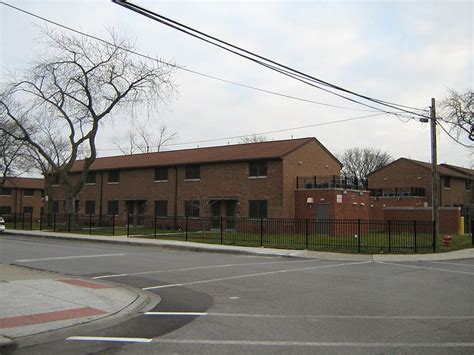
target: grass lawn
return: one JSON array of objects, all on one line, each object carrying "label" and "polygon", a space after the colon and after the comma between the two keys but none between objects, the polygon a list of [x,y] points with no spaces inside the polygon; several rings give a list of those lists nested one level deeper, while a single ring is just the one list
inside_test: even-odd
[{"label": "grass lawn", "polygon": [[[351,235],[340,235],[336,236],[309,234],[307,238],[302,234],[272,234],[246,233],[234,231],[218,231],[195,231],[186,233],[182,230],[164,229],[155,229],[151,227],[136,226],[122,227],[103,226],[90,228],[84,227],[70,230],[71,233],[111,236],[126,236],[129,232],[131,238],[142,238],[155,239],[156,232],[156,239],[187,241],[203,243],[260,247],[303,250],[303,249],[323,251],[372,254],[381,253],[433,253],[432,235],[428,233],[418,233],[416,241],[416,251],[414,245],[414,235],[408,234],[392,233],[390,240],[387,232],[369,232],[358,237]],[[453,235],[449,245],[444,245],[442,241],[443,235],[439,235],[436,245],[436,252],[445,252],[473,247],[470,235]],[[40,223],[17,223],[17,229],[40,230]],[[55,232],[67,232],[67,224],[56,224]],[[54,228],[43,225],[42,230],[51,232]],[[13,229],[13,225],[9,224],[6,228]]]}]

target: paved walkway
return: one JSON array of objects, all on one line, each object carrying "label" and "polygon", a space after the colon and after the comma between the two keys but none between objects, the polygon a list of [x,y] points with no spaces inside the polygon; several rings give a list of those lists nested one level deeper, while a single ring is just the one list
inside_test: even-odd
[{"label": "paved walkway", "polygon": [[[55,337],[65,336],[67,331],[95,322],[102,322],[112,324],[133,314],[150,309],[159,302],[159,297],[124,285],[120,285],[101,280],[90,280],[37,270],[19,266],[0,264],[0,353],[4,353],[21,341],[22,346],[36,343],[39,337]],[[303,250],[291,250],[234,246],[135,238],[129,238],[121,236],[94,236],[75,234],[17,230],[5,232],[5,235],[14,235],[91,242],[102,242],[197,251],[273,256],[314,258],[330,260],[377,261],[389,261],[444,260],[474,258],[474,248],[444,253],[400,255],[395,254],[387,255],[344,254]]]},{"label": "paved walkway", "polygon": [[105,281],[94,281],[12,265],[0,264],[0,353],[4,354],[12,350],[21,342],[22,346],[36,343],[38,339],[47,337],[53,339],[65,334],[73,328],[76,332],[79,327],[92,324],[112,324],[134,314],[138,311],[149,310],[159,302],[159,297],[134,288]]}]

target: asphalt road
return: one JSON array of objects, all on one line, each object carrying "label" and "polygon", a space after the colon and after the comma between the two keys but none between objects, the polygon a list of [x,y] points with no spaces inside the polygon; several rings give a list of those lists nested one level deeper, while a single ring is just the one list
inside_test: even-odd
[{"label": "asphalt road", "polygon": [[61,353],[98,353],[102,354],[181,353],[230,354],[241,353],[290,353],[294,354],[321,353],[354,354],[385,353],[444,354],[474,352],[474,259],[437,262],[403,262],[391,263],[340,261],[233,255],[165,250],[157,248],[134,247],[100,243],[71,242],[8,236],[0,239],[0,261],[65,273],[129,284],[160,295],[163,301],[150,314],[142,315],[116,326],[77,335],[92,337],[120,337],[146,339],[147,343],[108,342],[79,338],[58,341],[20,350],[18,354]]}]

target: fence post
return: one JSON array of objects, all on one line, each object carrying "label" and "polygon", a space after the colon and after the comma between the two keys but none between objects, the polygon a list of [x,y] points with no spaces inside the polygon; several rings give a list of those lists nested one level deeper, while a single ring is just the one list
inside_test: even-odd
[{"label": "fence post", "polygon": [[131,214],[127,213],[127,237],[131,236],[130,235],[130,218]]},{"label": "fence post", "polygon": [[414,252],[417,253],[417,225],[416,220],[412,221],[414,222]]},{"label": "fence post", "polygon": [[391,220],[388,220],[388,237],[389,249],[389,253],[391,253]]},{"label": "fence post", "polygon": [[23,213],[22,218],[22,229],[25,230],[25,213]]},{"label": "fence post", "polygon": [[308,219],[305,219],[305,248],[308,249]]},{"label": "fence post", "polygon": [[89,235],[93,234],[92,233],[92,213],[90,213],[89,216]]},{"label": "fence post", "polygon": [[39,230],[42,231],[43,217],[43,213],[40,213],[40,221]]},{"label": "fence post", "polygon": [[[157,217],[155,214],[154,219],[154,237],[156,240],[157,232]],[[177,224],[176,222],[175,225]]]},{"label": "fence post", "polygon": [[358,246],[358,253],[362,252],[361,251],[361,221],[362,220],[358,219],[357,230],[357,234],[358,232],[357,236],[358,236],[357,240]]},{"label": "fence post", "polygon": [[14,215],[14,229],[17,229],[17,212],[16,212],[12,215]]},{"label": "fence post", "polygon": [[260,221],[260,242],[262,248],[263,246],[263,219],[261,216]]},{"label": "fence post", "polygon": [[33,230],[33,213],[31,213],[30,216],[30,230]]},{"label": "fence post", "polygon": [[433,221],[432,228],[433,239],[432,241],[433,253],[436,253],[436,223],[437,222]]},{"label": "fence post", "polygon": [[186,216],[185,225],[185,241],[188,241],[188,218],[190,217]]},{"label": "fence post", "polygon": [[115,214],[113,214],[112,217],[112,235],[115,236]]},{"label": "fence post", "polygon": [[53,232],[56,232],[56,215],[58,214],[54,213],[53,216]]},{"label": "fence post", "polygon": [[220,216],[220,242],[222,246],[223,243],[223,216]]},{"label": "fence post", "polygon": [[71,215],[69,212],[68,217],[68,229],[67,227],[68,234],[71,230]]},{"label": "fence post", "polygon": [[474,220],[471,220],[470,233],[471,231],[471,241],[473,247],[474,245],[474,229],[473,231],[474,225]]}]

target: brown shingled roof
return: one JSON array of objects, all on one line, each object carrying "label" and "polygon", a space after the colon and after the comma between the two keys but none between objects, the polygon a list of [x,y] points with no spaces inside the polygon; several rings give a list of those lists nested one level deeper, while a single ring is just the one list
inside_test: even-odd
[{"label": "brown shingled roof", "polygon": [[[297,139],[241,144],[189,149],[151,153],[117,156],[98,158],[92,165],[90,170],[108,170],[122,168],[137,168],[155,166],[162,166],[179,165],[211,163],[259,159],[280,159],[294,150],[312,141],[318,143],[323,149],[327,150],[321,143],[314,138],[302,138]],[[71,171],[80,171],[84,161],[77,161],[74,165]]]},{"label": "brown shingled roof", "polygon": [[5,184],[4,182],[4,187],[9,188],[33,189],[40,189],[40,190],[44,189],[44,179],[40,178],[33,178],[13,177],[6,177]]},{"label": "brown shingled roof", "polygon": [[[459,169],[464,169],[452,165],[442,164],[437,166],[437,171],[440,176],[449,176],[461,178],[466,178],[468,174],[458,170]],[[396,163],[401,160],[405,160],[412,163],[423,167],[431,171],[431,163],[424,162],[406,158],[400,158],[376,170],[369,174],[369,176],[377,172],[386,168],[391,165]],[[469,168],[465,170],[470,170]]]}]

